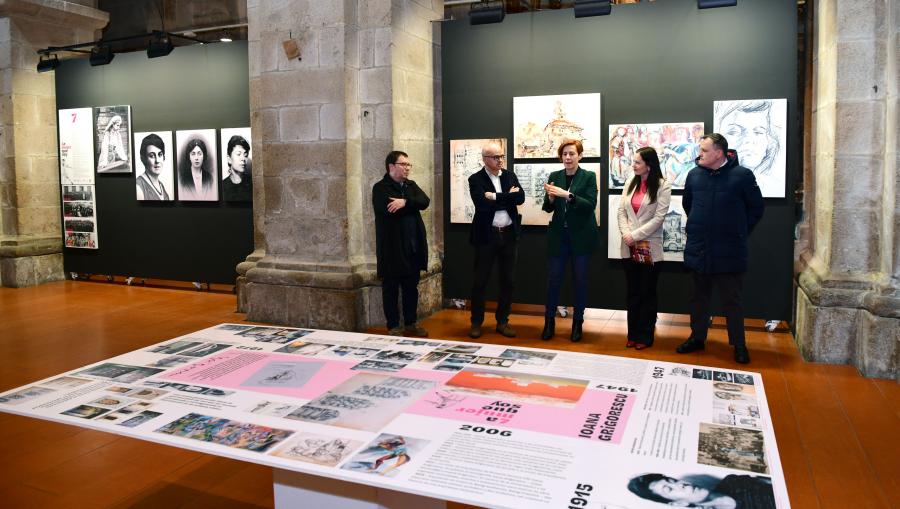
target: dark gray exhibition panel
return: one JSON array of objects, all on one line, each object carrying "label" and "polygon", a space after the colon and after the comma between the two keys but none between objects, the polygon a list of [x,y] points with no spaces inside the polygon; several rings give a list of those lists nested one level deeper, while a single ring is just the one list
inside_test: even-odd
[{"label": "dark gray exhibition panel", "polygon": [[[705,121],[707,132],[712,130],[714,100],[788,98],[788,110],[786,198],[766,199],[765,215],[750,238],[750,265],[745,281],[745,307],[748,318],[790,319],[792,303],[793,228],[795,223],[794,184],[800,172],[801,156],[797,95],[796,4],[782,0],[739,1],[736,7],[698,10],[696,0],[662,0],[652,3],[613,6],[611,16],[575,19],[571,9],[510,15],[500,24],[469,26],[466,19],[442,24],[442,94],[443,98],[444,202],[449,205],[449,140],[504,137],[513,143],[513,97],[598,92],[602,94],[602,133],[607,134],[609,124]],[[589,307],[625,309],[625,280],[620,261],[607,259],[608,190],[605,183],[599,197],[601,209],[601,240],[590,266]],[[546,300],[546,227],[526,225],[520,245],[514,302],[541,304]],[[445,212],[444,296],[448,298],[468,298],[470,294],[473,254],[468,242],[468,225],[449,223],[449,214]],[[688,313],[691,278],[680,263],[664,262],[659,284],[660,312]],[[583,162],[601,162],[603,182],[608,181],[608,152],[604,146],[602,158],[585,158]],[[571,288],[563,287],[562,302],[571,304]],[[496,298],[496,286],[489,290],[488,298]]]},{"label": "dark gray exhibition panel", "polygon": [[[152,202],[135,200],[135,173],[123,174],[95,174],[99,250],[64,248],[65,271],[234,284],[235,268],[253,249],[251,203],[211,202]],[[218,129],[250,126],[247,42],[234,42],[179,47],[166,57],[148,59],[145,52],[117,54],[112,62],[106,66],[91,67],[86,59],[63,61],[56,71],[57,109],[131,104],[132,132],[174,131],[190,129]],[[140,174],[140,159],[133,153]],[[221,161],[215,163],[221,176]]]}]

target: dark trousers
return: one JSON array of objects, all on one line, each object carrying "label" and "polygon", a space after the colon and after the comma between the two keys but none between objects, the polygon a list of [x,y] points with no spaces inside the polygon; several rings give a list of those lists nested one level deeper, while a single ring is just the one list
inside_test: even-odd
[{"label": "dark trousers", "polygon": [[405,325],[412,325],[416,323],[417,315],[419,273],[417,271],[414,275],[383,278],[382,289],[383,307],[388,329],[392,329],[398,327],[400,323],[398,300],[402,293],[403,316]]},{"label": "dark trousers", "polygon": [[495,260],[498,266],[498,275],[500,291],[497,308],[495,315],[497,324],[508,323],[514,285],[514,273],[517,256],[517,242],[511,227],[501,231],[492,230],[492,238],[489,244],[475,247],[474,278],[471,296],[471,323],[479,325],[483,323],[485,306],[485,292]]},{"label": "dark trousers", "polygon": [[657,284],[660,267],[659,262],[651,265],[640,264],[627,259],[624,264],[627,286],[627,304],[628,340],[649,345],[653,345],[658,303]]},{"label": "dark trousers", "polygon": [[736,346],[745,345],[744,324],[744,318],[742,304],[742,287],[743,273],[702,274],[697,272],[693,272],[694,288],[690,303],[691,321],[691,338],[700,341],[706,341],[709,324],[709,308],[713,285],[717,286],[723,304],[727,325],[729,344]]},{"label": "dark trousers", "polygon": [[545,318],[549,319],[554,318],[558,305],[560,289],[562,285],[566,265],[571,259],[575,298],[573,308],[573,321],[583,320],[587,299],[587,290],[588,282],[587,277],[590,254],[576,255],[572,252],[571,237],[567,228],[563,233],[560,254],[556,256],[550,256],[548,262],[548,289],[546,301]]}]

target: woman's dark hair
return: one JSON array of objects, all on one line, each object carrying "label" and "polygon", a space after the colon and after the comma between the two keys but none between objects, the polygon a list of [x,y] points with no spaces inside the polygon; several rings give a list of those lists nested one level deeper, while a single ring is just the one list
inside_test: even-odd
[{"label": "woman's dark hair", "polygon": [[[660,179],[664,178],[661,170],[660,163],[657,152],[651,147],[642,147],[635,152],[640,156],[643,162],[648,166],[649,170],[647,181],[647,192],[650,198],[650,203],[655,203],[660,185]],[[640,184],[641,179],[639,177],[633,179],[626,193],[629,194]]]},{"label": "woman's dark hair", "polygon": [[209,169],[211,162],[210,154],[204,141],[199,138],[192,138],[187,143],[181,153],[181,157],[179,161],[179,178],[183,186],[191,181],[192,183],[190,153],[195,147],[199,147],[203,154],[203,160],[201,164],[202,171],[210,173]]},{"label": "woman's dark hair", "polygon": [[140,161],[144,164],[145,168],[148,166],[147,151],[149,146],[155,146],[161,150],[164,156],[165,154],[165,146],[163,141],[157,134],[149,134],[143,138],[139,152]]},{"label": "woman's dark hair", "polygon": [[669,503],[671,500],[665,498],[650,490],[650,484],[657,481],[671,479],[667,476],[657,473],[649,473],[632,478],[627,485],[628,490],[641,498],[656,502],[665,503]]}]

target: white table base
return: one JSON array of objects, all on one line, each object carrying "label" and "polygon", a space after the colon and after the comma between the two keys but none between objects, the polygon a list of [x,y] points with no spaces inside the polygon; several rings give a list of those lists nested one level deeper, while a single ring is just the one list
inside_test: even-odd
[{"label": "white table base", "polygon": [[304,474],[280,469],[273,469],[275,509],[446,509],[446,501],[391,490]]}]

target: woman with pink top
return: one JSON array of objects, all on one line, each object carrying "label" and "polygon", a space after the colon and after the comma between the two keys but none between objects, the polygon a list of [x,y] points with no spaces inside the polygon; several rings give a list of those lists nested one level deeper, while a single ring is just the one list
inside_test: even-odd
[{"label": "woman with pink top", "polygon": [[651,147],[644,147],[637,150],[633,157],[632,167],[634,174],[625,184],[617,213],[618,225],[622,238],[621,256],[626,259],[624,263],[627,286],[627,311],[628,333],[626,346],[641,350],[653,344],[657,310],[657,281],[663,254],[663,223],[669,208],[671,196],[671,184],[664,179],[657,152]]}]

